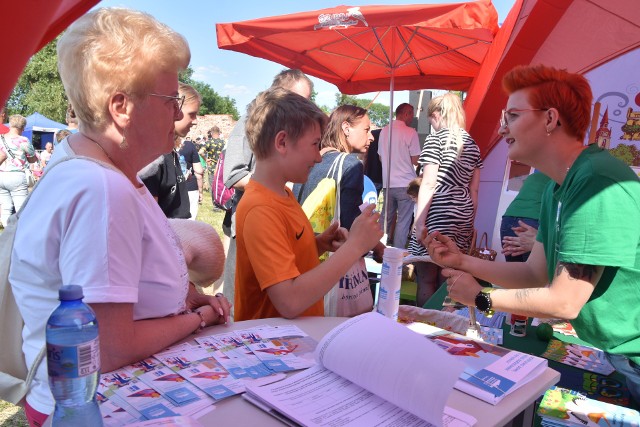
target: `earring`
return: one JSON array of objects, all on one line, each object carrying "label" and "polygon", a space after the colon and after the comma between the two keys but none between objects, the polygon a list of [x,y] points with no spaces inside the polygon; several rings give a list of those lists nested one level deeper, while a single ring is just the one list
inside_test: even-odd
[{"label": "earring", "polygon": [[129,147],[126,139],[126,128],[123,129],[122,140],[120,144],[119,143],[119,148],[123,150],[128,148]]}]

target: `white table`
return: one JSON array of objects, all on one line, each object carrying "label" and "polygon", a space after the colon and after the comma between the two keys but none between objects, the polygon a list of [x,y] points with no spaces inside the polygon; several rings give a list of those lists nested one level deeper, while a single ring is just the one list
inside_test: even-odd
[{"label": "white table", "polygon": [[[503,399],[498,405],[492,405],[454,389],[448,400],[447,405],[472,415],[478,420],[477,427],[500,427],[509,424],[511,420],[523,411],[530,408],[533,402],[560,379],[560,373],[548,367],[543,374]],[[282,426],[282,423],[246,401],[240,396],[235,396],[217,403],[214,410],[203,416],[199,420],[204,426],[217,427],[257,427]],[[247,328],[264,324],[274,325],[294,324],[318,341],[330,330],[345,320],[345,318],[304,317],[292,320],[279,318],[273,318],[245,321],[234,323],[228,326],[216,326],[208,328],[202,331],[201,335],[205,336],[232,330]]]}]

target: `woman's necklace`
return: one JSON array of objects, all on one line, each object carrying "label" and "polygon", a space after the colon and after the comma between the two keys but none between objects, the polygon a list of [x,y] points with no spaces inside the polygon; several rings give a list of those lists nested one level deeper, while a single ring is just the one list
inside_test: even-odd
[{"label": "woman's necklace", "polygon": [[115,164],[114,160],[111,157],[102,146],[102,145],[98,143],[98,142],[91,138],[86,135],[83,134],[84,137],[98,146],[115,167],[116,162]]}]

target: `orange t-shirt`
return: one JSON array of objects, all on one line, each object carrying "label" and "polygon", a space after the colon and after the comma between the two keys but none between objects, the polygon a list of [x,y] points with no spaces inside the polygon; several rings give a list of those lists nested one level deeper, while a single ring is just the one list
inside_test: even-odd
[{"label": "orange t-shirt", "polygon": [[[234,311],[236,321],[281,316],[265,292],[268,287],[286,280],[293,279],[319,265],[318,253],[314,234],[310,223],[296,199],[287,187],[287,196],[278,195],[252,179],[247,186],[236,212],[236,263]],[[324,312],[322,298],[303,312],[301,316],[322,316]]]}]

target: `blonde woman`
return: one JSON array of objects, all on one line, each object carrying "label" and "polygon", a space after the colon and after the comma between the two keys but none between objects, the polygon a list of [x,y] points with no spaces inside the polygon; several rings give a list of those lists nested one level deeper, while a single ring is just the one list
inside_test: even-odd
[{"label": "blonde woman", "polygon": [[[141,168],[173,148],[175,122],[182,120],[184,98],[178,93],[178,72],[187,67],[190,57],[189,45],[182,36],[145,13],[119,8],[93,10],[72,24],[58,42],[58,67],[66,93],[74,107],[80,130],[64,139],[56,148],[43,178],[25,207],[16,232],[9,278],[25,324],[23,349],[27,366],[31,365],[45,341],[46,316],[57,304],[57,293],[61,284],[76,284],[83,287],[84,299],[95,311],[99,325],[101,371],[107,372],[142,359],[190,335],[204,326],[223,323],[228,316],[230,306],[226,298],[200,295],[188,280],[200,281],[188,273],[193,263],[156,202],[136,175]],[[30,425],[36,425],[54,410],[54,402],[48,387],[46,363],[41,363],[27,397],[26,412]]]},{"label": "blonde woman", "polygon": [[[460,97],[452,92],[432,99],[428,106],[427,112],[433,132],[427,137],[418,162],[422,169],[422,180],[419,192],[414,232],[409,243],[409,252],[413,255],[427,255],[427,249],[417,241],[428,232],[438,231],[452,238],[460,250],[466,251],[471,243],[477,200],[480,170],[483,167],[478,146],[465,130],[465,116]],[[417,305],[422,307],[444,280],[441,274],[441,268],[431,263],[416,263],[417,291]]]},{"label": "blonde woman", "polygon": [[4,227],[13,211],[19,211],[28,194],[28,186],[26,178],[25,170],[30,167],[30,163],[36,162],[37,158],[35,150],[30,141],[22,135],[27,123],[25,117],[18,115],[12,115],[9,120],[9,132],[0,136],[0,151],[5,159],[0,166],[0,221]]}]

